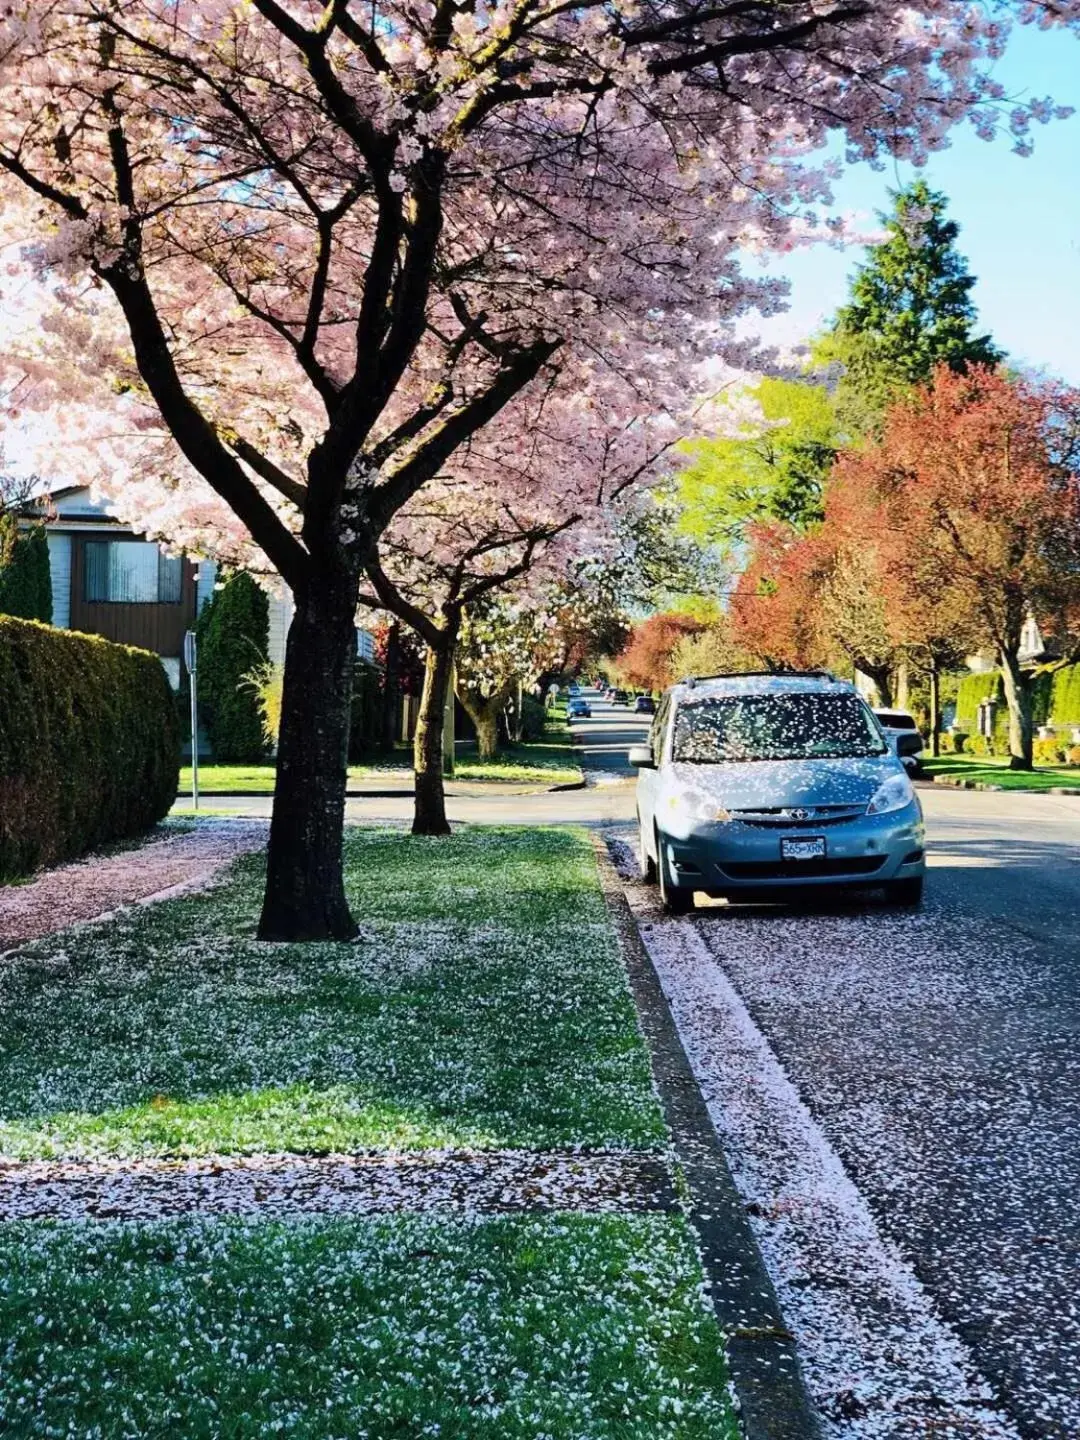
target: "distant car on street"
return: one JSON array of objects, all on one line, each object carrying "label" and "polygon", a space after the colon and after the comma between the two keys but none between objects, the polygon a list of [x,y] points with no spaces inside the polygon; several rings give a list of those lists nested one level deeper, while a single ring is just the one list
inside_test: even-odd
[{"label": "distant car on street", "polygon": [[634,713],[651,715],[655,713],[656,706],[652,697],[647,695],[640,695],[635,699],[634,709]]},{"label": "distant car on street", "polygon": [[616,689],[611,692],[610,699],[612,704],[617,705],[627,705],[629,702],[628,692],[622,689]]},{"label": "distant car on street", "polygon": [[876,709],[874,713],[891,747],[909,774],[918,774],[924,749],[924,742],[914,717],[908,712],[895,709]]},{"label": "distant car on street", "polygon": [[592,713],[590,705],[584,698],[576,697],[569,701],[567,712],[569,719],[586,718],[591,718]]},{"label": "distant car on street", "polygon": [[629,762],[638,768],[639,855],[642,878],[659,882],[663,906],[672,914],[691,910],[696,891],[731,900],[781,898],[785,890],[859,886],[882,887],[891,903],[916,907],[922,900],[925,866],[924,821],[917,793],[875,716],[853,686],[822,671],[799,674],[730,675],[676,685],[662,696],[648,744],[630,747]]},{"label": "distant car on street", "polygon": [[580,685],[573,681],[568,687],[568,694],[572,699],[581,695],[581,689]]}]

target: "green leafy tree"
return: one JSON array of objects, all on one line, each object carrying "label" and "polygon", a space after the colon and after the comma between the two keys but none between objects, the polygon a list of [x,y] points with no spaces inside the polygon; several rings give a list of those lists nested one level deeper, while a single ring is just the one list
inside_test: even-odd
[{"label": "green leafy tree", "polygon": [[39,524],[29,529],[20,529],[16,509],[0,511],[0,613],[22,618],[52,623],[52,595],[50,563],[45,529]]},{"label": "green leafy tree", "polygon": [[261,759],[265,750],[264,717],[250,674],[268,660],[269,608],[266,594],[251,576],[241,571],[230,576],[203,611],[198,621],[199,661],[198,681],[201,712],[216,760],[223,762],[247,762]]},{"label": "green leafy tree", "polygon": [[679,474],[680,529],[700,545],[714,547],[724,552],[743,545],[751,525],[778,520],[803,531],[822,518],[822,490],[838,451],[839,433],[834,405],[824,385],[768,377],[727,402],[734,435],[686,443],[684,450],[690,461]]},{"label": "green leafy tree", "polygon": [[851,437],[877,433],[887,407],[905,390],[928,381],[939,363],[958,372],[973,364],[995,367],[1003,355],[987,335],[976,334],[977,313],[971,294],[976,281],[957,245],[959,226],[947,216],[947,198],[920,179],[893,194],[893,213],[880,215],[888,237],[870,250],[868,261],[856,271],[848,301],[812,348],[815,367],[837,367],[842,372],[836,386],[836,407],[844,431]]}]

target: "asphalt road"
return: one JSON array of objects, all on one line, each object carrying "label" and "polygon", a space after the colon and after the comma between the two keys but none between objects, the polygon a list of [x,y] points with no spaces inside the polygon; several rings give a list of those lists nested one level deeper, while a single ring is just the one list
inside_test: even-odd
[{"label": "asphalt road", "polygon": [[[918,916],[853,902],[811,910],[718,907],[699,910],[691,923],[759,1027],[884,1232],[911,1266],[940,1315],[965,1344],[1008,1418],[1028,1440],[1079,1440],[1080,1428],[1080,799],[965,792],[924,785],[930,871],[927,904]],[[599,746],[638,739],[638,726],[599,706],[593,728]],[[603,747],[596,759],[610,771],[615,754]],[[614,832],[632,844],[633,827],[625,824]]]}]

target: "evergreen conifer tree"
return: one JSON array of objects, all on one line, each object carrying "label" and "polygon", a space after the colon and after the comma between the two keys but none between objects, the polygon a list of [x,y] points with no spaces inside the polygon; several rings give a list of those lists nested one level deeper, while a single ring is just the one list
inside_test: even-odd
[{"label": "evergreen conifer tree", "polygon": [[977,315],[971,292],[976,282],[957,246],[959,226],[947,216],[947,198],[920,179],[893,194],[893,213],[881,216],[888,238],[874,247],[852,281],[850,298],[814,346],[814,363],[820,367],[838,363],[844,368],[835,393],[842,424],[851,436],[875,432],[889,403],[905,389],[928,380],[936,366],[943,363],[958,371],[971,364],[996,365],[1003,355],[988,336],[975,333]]},{"label": "evergreen conifer tree", "polygon": [[247,677],[268,658],[269,608],[266,594],[251,576],[242,572],[231,575],[200,615],[197,627],[199,647],[198,683],[201,715],[217,762],[238,763],[258,761],[265,754],[265,741],[259,705],[255,690]]},{"label": "evergreen conifer tree", "polygon": [[0,613],[47,623],[52,622],[52,596],[50,563],[45,529],[39,525],[27,530],[21,530],[14,509],[0,513]]}]

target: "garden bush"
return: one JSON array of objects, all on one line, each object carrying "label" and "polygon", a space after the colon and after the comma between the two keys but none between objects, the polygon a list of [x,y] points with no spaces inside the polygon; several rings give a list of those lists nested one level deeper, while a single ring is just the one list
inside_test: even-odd
[{"label": "garden bush", "polygon": [[1066,757],[1068,765],[1080,765],[1080,745],[1074,745],[1069,747],[1066,753]]},{"label": "garden bush", "polygon": [[9,879],[145,830],[167,813],[177,793],[180,742],[174,698],[159,657],[95,637],[54,629],[44,624],[0,616],[0,880]]},{"label": "garden bush", "polygon": [[1051,675],[1051,693],[1049,712],[1052,723],[1059,727],[1067,727],[1080,726],[1080,664],[1063,667]]},{"label": "garden bush", "polygon": [[21,529],[14,513],[0,514],[0,614],[51,623],[52,617],[52,596],[50,563],[46,534],[43,526],[37,525],[29,530]]},{"label": "garden bush", "polygon": [[1033,759],[1036,764],[1045,765],[1055,765],[1064,763],[1067,757],[1067,746],[1060,738],[1036,738],[1033,742]]}]

